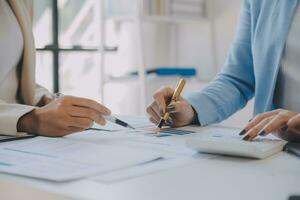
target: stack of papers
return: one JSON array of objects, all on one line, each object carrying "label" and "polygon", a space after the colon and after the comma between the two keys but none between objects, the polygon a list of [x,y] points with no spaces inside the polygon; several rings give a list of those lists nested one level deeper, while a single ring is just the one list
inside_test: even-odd
[{"label": "stack of papers", "polygon": [[56,181],[66,181],[80,178],[92,175],[111,171],[122,168],[127,167],[157,159],[161,157],[159,154],[149,151],[144,150],[138,151],[132,148],[120,147],[102,144],[100,145],[84,142],[71,140],[64,138],[49,138],[39,137],[29,140],[17,141],[0,146],[0,172],[3,172],[49,180]]},{"label": "stack of papers", "polygon": [[125,121],[137,129],[129,129],[110,123],[103,127],[94,125],[97,130],[90,130],[70,135],[63,138],[52,138],[38,137],[31,139],[0,144],[0,172],[2,172],[54,181],[67,181],[86,177],[103,182],[113,182],[143,175],[167,169],[190,162],[195,153],[185,146],[185,139],[194,132],[180,129],[176,130],[172,129],[165,133],[168,137],[158,137],[153,131],[155,127],[146,117],[140,117],[118,116],[120,119]]}]

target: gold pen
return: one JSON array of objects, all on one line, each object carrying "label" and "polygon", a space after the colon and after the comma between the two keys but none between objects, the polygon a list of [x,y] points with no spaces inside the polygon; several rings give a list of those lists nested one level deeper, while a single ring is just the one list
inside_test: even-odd
[{"label": "gold pen", "polygon": [[[180,80],[172,96],[172,98],[170,104],[175,102],[178,101],[180,95],[185,85],[186,81],[184,79],[180,79]],[[171,113],[167,112],[161,117],[159,124],[158,125],[158,131],[156,132],[159,132],[162,127],[169,118]]]}]

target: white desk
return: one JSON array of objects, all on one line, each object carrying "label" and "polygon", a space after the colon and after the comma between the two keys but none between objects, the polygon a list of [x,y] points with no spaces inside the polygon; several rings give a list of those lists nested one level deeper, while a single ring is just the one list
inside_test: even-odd
[{"label": "white desk", "polygon": [[[260,200],[286,200],[290,194],[300,194],[300,159],[292,155],[282,152],[272,157],[262,160],[255,160],[217,156],[208,160],[197,158],[191,158],[191,162],[183,166],[169,169],[128,180],[112,184],[106,184],[97,182],[90,180],[82,180],[65,183],[56,183],[33,179],[4,174],[0,174],[0,181],[6,182],[19,185],[19,184],[35,188],[55,194],[76,199],[98,199],[113,200],[118,199],[127,200],[151,200],[155,199],[170,200],[180,200],[184,199],[193,200],[205,199],[240,200]],[[13,190],[4,192],[8,193],[15,193],[20,190]],[[4,191],[1,191],[1,182],[0,185],[0,200]]]}]

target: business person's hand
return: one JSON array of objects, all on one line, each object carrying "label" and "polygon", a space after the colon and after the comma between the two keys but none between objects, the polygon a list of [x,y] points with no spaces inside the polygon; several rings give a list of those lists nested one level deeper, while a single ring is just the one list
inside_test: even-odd
[{"label": "business person's hand", "polygon": [[149,114],[150,118],[149,118],[152,123],[157,124],[159,123],[160,119],[161,116],[167,111],[170,113],[171,121],[169,122],[172,127],[179,127],[191,124],[193,121],[195,113],[192,107],[186,100],[181,97],[179,97],[179,101],[176,102],[169,105],[168,105],[171,100],[174,90],[171,88],[162,88],[155,92],[153,96],[154,100],[147,108],[147,113]]},{"label": "business person's hand", "polygon": [[53,94],[46,94],[44,95],[43,95],[39,101],[36,105],[36,106],[41,107],[46,105],[50,103],[55,100],[55,95]]},{"label": "business person's hand", "polygon": [[104,106],[100,104],[95,101],[89,99],[81,98],[70,96],[63,96],[51,102],[45,106],[37,108],[20,118],[17,125],[18,131],[53,137],[60,136],[64,136],[71,133],[82,131],[91,126],[95,122],[103,126],[106,122],[103,116],[112,114],[110,110]]},{"label": "business person's hand", "polygon": [[295,112],[290,111],[281,109],[263,113],[258,115],[249,122],[245,128],[241,133],[241,135],[245,134],[244,140],[252,140],[259,135],[261,136],[265,136],[271,133],[283,139],[290,141],[300,141],[300,114]]}]

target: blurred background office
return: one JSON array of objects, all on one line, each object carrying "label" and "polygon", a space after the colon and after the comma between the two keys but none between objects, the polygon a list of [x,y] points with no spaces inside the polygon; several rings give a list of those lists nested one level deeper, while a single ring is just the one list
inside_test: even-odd
[{"label": "blurred background office", "polygon": [[[174,87],[180,76],[184,75],[188,82],[185,92],[200,89],[220,71],[226,58],[232,40],[233,40],[240,9],[241,0],[42,0],[34,0],[34,32],[37,51],[37,81],[51,91],[92,98],[101,101],[109,107],[117,114],[145,115],[145,107],[151,100],[153,91],[162,86],[167,85]],[[251,102],[248,107],[224,123],[227,125],[242,126],[251,117]],[[155,72],[156,69],[166,69],[160,74],[147,72]],[[169,75],[175,72],[167,69],[177,69],[177,75]]]}]

